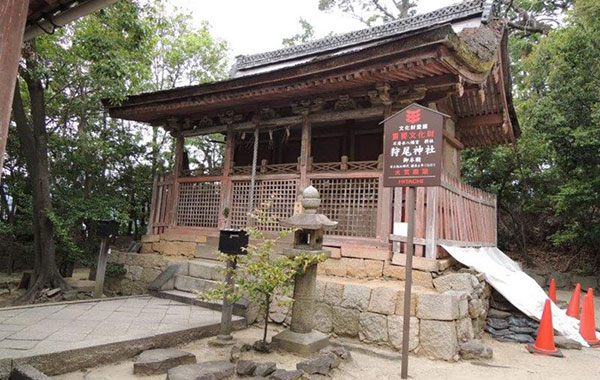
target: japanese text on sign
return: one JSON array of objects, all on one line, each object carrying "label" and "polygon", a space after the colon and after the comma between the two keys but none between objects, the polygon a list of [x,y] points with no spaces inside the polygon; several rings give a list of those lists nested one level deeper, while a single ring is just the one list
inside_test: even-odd
[{"label": "japanese text on sign", "polygon": [[441,151],[442,147],[444,115],[438,112],[419,105],[413,104],[385,120],[384,124],[384,187],[420,186],[439,186],[441,171]]}]

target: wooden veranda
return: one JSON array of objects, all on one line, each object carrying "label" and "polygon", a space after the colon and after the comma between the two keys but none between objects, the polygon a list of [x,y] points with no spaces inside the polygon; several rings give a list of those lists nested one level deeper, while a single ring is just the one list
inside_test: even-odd
[{"label": "wooden veranda", "polygon": [[[216,235],[220,228],[246,227],[250,198],[254,207],[270,201],[269,213],[277,219],[288,217],[299,210],[299,194],[310,183],[321,192],[321,211],[340,225],[326,235],[325,246],[341,247],[343,255],[388,260],[391,251],[404,252],[402,230],[405,217],[403,190],[382,188],[382,119],[414,101],[450,115],[444,131],[442,186],[419,189],[417,193],[416,255],[432,258],[444,257],[440,244],[479,246],[496,244],[496,196],[462,183],[460,179],[460,151],[466,148],[512,143],[520,133],[511,102],[504,24],[496,20],[494,3],[475,0],[464,2],[427,14],[274,52],[238,57],[231,78],[220,82],[132,96],[122,105],[108,105],[111,116],[161,125],[176,138],[174,173],[155,177],[152,202],[151,234],[167,232]],[[185,138],[214,133],[225,134],[224,154],[221,166],[209,168],[185,168]],[[258,226],[267,232],[277,232],[281,227],[274,221]]]}]

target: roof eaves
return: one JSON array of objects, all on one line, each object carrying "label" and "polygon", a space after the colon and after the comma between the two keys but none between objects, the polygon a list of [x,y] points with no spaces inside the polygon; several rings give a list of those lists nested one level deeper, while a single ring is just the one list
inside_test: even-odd
[{"label": "roof eaves", "polygon": [[495,0],[468,0],[427,13],[395,21],[378,26],[315,40],[304,44],[252,55],[243,55],[236,57],[235,67],[237,71],[248,69],[317,54],[361,43],[404,33],[422,28],[475,16],[486,17],[487,21],[494,8]]}]

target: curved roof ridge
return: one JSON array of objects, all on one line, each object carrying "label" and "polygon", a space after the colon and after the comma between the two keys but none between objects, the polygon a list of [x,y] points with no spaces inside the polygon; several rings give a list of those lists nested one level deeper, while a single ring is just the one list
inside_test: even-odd
[{"label": "curved roof ridge", "polygon": [[242,70],[306,56],[374,40],[441,23],[455,20],[475,15],[481,15],[483,20],[484,13],[488,13],[496,1],[484,0],[466,0],[461,2],[426,13],[390,22],[382,25],[318,39],[307,43],[262,53],[236,56],[235,70]]}]

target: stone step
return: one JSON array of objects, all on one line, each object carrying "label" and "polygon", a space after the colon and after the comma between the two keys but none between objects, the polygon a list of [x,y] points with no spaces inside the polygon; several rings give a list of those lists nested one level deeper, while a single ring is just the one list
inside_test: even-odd
[{"label": "stone step", "polygon": [[[201,306],[212,310],[221,311],[222,307],[222,301],[209,301],[200,299],[196,294],[179,290],[163,290],[161,291],[151,292],[156,296],[160,298],[172,300],[196,306]],[[239,316],[246,317],[249,324],[253,323],[256,318],[255,311],[253,311],[252,316],[249,313],[248,302],[245,300],[240,300],[233,305],[233,314]]]},{"label": "stone step", "polygon": [[206,242],[197,244],[195,256],[197,258],[206,259],[215,261],[218,260],[218,237],[207,237]]},{"label": "stone step", "polygon": [[178,274],[176,274],[174,281],[174,289],[192,293],[196,291],[201,292],[213,289],[219,284],[216,281],[200,278]]},{"label": "stone step", "polygon": [[189,261],[189,265],[188,276],[198,278],[215,281],[224,281],[225,276],[223,272],[224,268],[223,262],[204,259],[196,259]]}]

